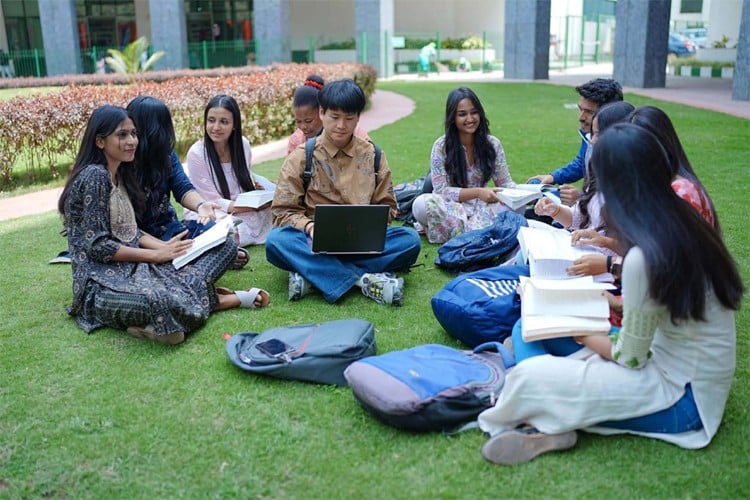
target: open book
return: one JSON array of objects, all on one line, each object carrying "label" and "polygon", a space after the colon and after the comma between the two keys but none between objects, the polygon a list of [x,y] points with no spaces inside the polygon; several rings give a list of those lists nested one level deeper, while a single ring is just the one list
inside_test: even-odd
[{"label": "open book", "polygon": [[[520,227],[517,237],[522,255],[529,264],[531,277],[545,279],[563,279],[567,280],[575,277],[568,275],[566,269],[570,267],[574,261],[585,255],[592,254],[602,254],[601,248],[593,246],[572,246],[571,241],[571,233],[563,229],[559,229],[545,224],[544,227]],[[604,273],[594,277],[594,281],[609,282],[615,281],[610,273]]]},{"label": "open book", "polygon": [[546,280],[521,276],[519,290],[521,298],[522,336],[525,341],[531,341],[582,334],[608,334],[610,329],[609,316],[610,310],[604,291],[615,287],[608,284],[594,282],[590,277],[579,278],[571,280]]},{"label": "open book", "polygon": [[559,187],[547,184],[518,184],[513,188],[497,188],[497,196],[502,200],[504,204],[513,210],[515,210],[528,204],[529,203],[542,197],[548,197],[554,202],[559,205],[561,202],[559,198],[555,193]]},{"label": "open book", "polygon": [[264,189],[260,190],[257,190],[240,193],[234,201],[234,207],[241,207],[260,208],[268,203],[272,202],[275,193],[275,189]]},{"label": "open book", "polygon": [[193,245],[188,249],[186,253],[173,259],[172,263],[175,268],[179,269],[192,261],[210,249],[215,247],[225,242],[230,230],[234,224],[231,215],[219,220],[210,228],[193,239]]}]

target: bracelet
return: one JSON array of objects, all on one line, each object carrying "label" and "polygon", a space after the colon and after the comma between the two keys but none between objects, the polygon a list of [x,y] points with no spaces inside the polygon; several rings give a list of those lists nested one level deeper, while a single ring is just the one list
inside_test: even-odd
[{"label": "bracelet", "polygon": [[309,236],[308,227],[312,224],[314,224],[314,221],[310,220],[305,225],[303,231],[305,234]]},{"label": "bracelet", "polygon": [[612,256],[610,255],[608,255],[606,259],[606,268],[608,273],[611,273],[612,269]]},{"label": "bracelet", "polygon": [[560,213],[561,209],[561,205],[557,205],[557,207],[556,211],[552,214],[549,216],[552,218],[554,218]]},{"label": "bracelet", "polygon": [[198,203],[195,209],[195,212],[198,212],[201,206],[205,203],[206,203],[205,200]]}]

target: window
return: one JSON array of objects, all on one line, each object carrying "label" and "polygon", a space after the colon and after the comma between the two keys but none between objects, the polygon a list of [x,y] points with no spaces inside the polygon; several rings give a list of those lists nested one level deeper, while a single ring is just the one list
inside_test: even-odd
[{"label": "window", "polygon": [[703,0],[681,0],[680,13],[702,13],[703,7]]}]

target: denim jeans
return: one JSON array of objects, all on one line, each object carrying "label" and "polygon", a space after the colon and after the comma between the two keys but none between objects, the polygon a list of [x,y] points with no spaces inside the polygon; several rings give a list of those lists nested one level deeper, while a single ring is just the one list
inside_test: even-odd
[{"label": "denim jeans", "polygon": [[660,411],[647,415],[621,420],[598,423],[596,426],[641,432],[660,433],[671,434],[697,430],[703,427],[694,398],[691,386],[688,382],[683,396],[672,406]]},{"label": "denim jeans", "polygon": [[416,231],[407,227],[388,227],[384,252],[376,255],[353,255],[349,256],[318,254],[312,252],[310,241],[303,231],[292,226],[273,228],[266,239],[266,257],[271,264],[286,271],[299,273],[322,293],[327,302],[334,303],[349,290],[363,274],[405,270],[415,263],[421,249],[421,239]]},{"label": "denim jeans", "polygon": [[[647,415],[622,420],[602,422],[598,426],[640,432],[663,433],[680,433],[700,429],[702,425],[690,384],[687,384],[684,395],[672,406],[663,410]],[[525,342],[522,337],[521,320],[519,319],[514,326],[512,332],[513,350],[517,363],[534,356],[549,354],[562,357],[567,356],[583,348],[570,337],[557,338],[531,342]],[[613,328],[612,332],[620,329]]]},{"label": "denim jeans", "polygon": [[523,341],[521,318],[515,324],[512,330],[512,339],[514,355],[517,363],[534,356],[549,354],[562,357],[567,356],[581,349],[582,346],[569,337],[555,338],[529,342]]}]

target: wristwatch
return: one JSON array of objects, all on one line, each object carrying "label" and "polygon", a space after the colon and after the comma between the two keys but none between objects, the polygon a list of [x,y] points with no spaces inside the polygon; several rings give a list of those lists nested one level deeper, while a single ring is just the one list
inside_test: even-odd
[{"label": "wristwatch", "polygon": [[622,268],[622,257],[613,257],[609,272],[609,273],[618,278],[621,276]]}]

